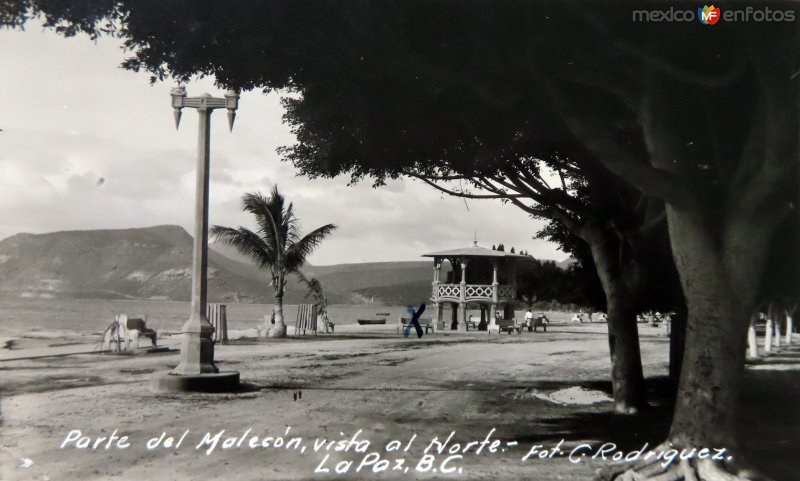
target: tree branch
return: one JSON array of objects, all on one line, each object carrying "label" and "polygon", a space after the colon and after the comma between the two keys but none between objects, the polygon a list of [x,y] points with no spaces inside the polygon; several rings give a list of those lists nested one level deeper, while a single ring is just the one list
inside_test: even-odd
[{"label": "tree branch", "polygon": [[567,126],[585,145],[601,163],[613,173],[623,178],[640,190],[650,195],[657,196],[674,205],[686,205],[688,198],[688,192],[684,192],[684,187],[679,178],[670,172],[656,168],[643,160],[636,159],[612,139],[605,127],[605,122],[589,114],[578,111],[574,102],[569,99],[567,95],[549,79],[542,78],[542,84],[558,107],[563,119]]},{"label": "tree branch", "polygon": [[479,199],[505,199],[525,197],[523,194],[493,194],[489,195],[485,194],[471,194],[461,191],[461,192],[445,188],[441,186],[421,175],[406,173],[405,175],[421,180],[427,184],[446,194],[462,198]]}]

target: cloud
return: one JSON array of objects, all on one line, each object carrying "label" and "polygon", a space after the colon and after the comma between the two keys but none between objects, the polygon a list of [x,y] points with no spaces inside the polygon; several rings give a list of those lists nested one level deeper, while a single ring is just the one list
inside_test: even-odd
[{"label": "cloud", "polygon": [[[95,44],[84,37],[65,39],[31,25],[26,31],[0,30],[0,65],[4,66],[0,150],[0,238],[20,232],[45,232],[54,230],[140,227],[161,224],[179,224],[191,231],[193,223],[197,153],[197,114],[185,109],[179,131],[174,128],[168,82],[149,86],[147,75],[125,71],[117,67],[124,57],[117,40],[104,38]],[[564,258],[552,245],[531,239],[541,225],[516,208],[493,201],[466,201],[448,197],[419,182],[402,179],[389,181],[386,186],[374,190],[368,180],[348,187],[349,178],[311,179],[299,177],[292,165],[281,162],[275,148],[293,143],[294,138],[282,121],[283,112],[278,93],[244,92],[241,99],[235,127],[230,133],[223,112],[214,113],[211,120],[210,223],[225,225],[253,225],[239,207],[243,192],[268,192],[275,183],[294,205],[306,231],[330,222],[341,226],[309,260],[316,264],[368,261],[413,260],[426,252],[470,245],[476,233],[482,246],[502,242],[548,258]],[[208,78],[187,85],[188,95],[221,94]]]}]

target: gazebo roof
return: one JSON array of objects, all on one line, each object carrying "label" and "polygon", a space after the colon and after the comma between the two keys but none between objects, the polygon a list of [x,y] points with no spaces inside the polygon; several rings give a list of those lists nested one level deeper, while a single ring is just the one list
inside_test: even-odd
[{"label": "gazebo roof", "polygon": [[521,255],[514,253],[489,249],[475,245],[468,247],[448,250],[425,254],[421,257],[496,257],[528,258],[528,256]]}]

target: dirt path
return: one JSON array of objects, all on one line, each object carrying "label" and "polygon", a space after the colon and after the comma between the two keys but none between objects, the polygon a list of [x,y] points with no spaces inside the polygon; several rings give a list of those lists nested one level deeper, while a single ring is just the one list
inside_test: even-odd
[{"label": "dirt path", "polygon": [[[417,340],[389,334],[358,338],[313,338],[219,346],[216,353],[221,370],[240,370],[245,387],[242,393],[221,395],[168,395],[151,393],[146,382],[153,372],[168,370],[178,362],[177,354],[126,356],[83,355],[2,362],[2,416],[0,480],[87,479],[207,479],[224,475],[226,480],[319,479],[589,479],[601,460],[571,463],[567,457],[521,460],[534,444],[552,447],[563,438],[565,454],[582,442],[598,447],[604,442],[614,442],[631,450],[646,442],[657,443],[667,430],[669,412],[643,418],[621,418],[610,414],[610,401],[589,405],[556,404],[542,397],[578,386],[607,397],[609,364],[604,326],[555,327],[545,335],[487,336],[483,333],[444,336],[436,335]],[[125,449],[58,449],[71,429],[92,437],[127,434],[132,445]],[[646,373],[649,377],[666,375],[667,340],[645,332],[642,339]],[[314,440],[349,440],[360,430],[357,440],[370,440],[364,452],[355,452],[356,443],[347,451],[314,451]],[[247,447],[251,437],[300,437],[304,449]],[[369,452],[376,452],[393,467],[403,458],[400,470],[374,474],[370,467],[355,470]],[[416,467],[431,439],[445,440],[455,430],[445,451],[433,462]],[[471,451],[442,465],[454,443],[482,442],[492,432],[481,454]],[[147,449],[145,443],[163,432],[178,439],[188,429],[180,448]],[[196,448],[206,433],[215,434],[224,429],[218,445],[207,455],[209,444]],[[223,449],[223,441],[230,436],[239,438],[250,428],[240,446]],[[389,441],[398,440],[404,449],[416,434],[407,451],[386,451]],[[655,383],[652,399],[663,400],[663,383]],[[353,461],[346,474],[335,474],[336,464]],[[488,453],[491,442],[497,440],[497,453]],[[315,469],[330,469],[328,473],[315,473]]]}]

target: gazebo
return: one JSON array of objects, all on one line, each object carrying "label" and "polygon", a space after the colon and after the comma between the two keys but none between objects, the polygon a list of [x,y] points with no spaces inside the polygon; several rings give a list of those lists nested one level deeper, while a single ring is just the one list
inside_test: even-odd
[{"label": "gazebo", "polygon": [[[451,314],[450,329],[462,331],[467,330],[467,305],[478,305],[481,309],[482,319],[488,309],[489,326],[494,326],[497,315],[497,309],[503,307],[503,318],[513,317],[514,302],[516,298],[516,266],[518,262],[529,257],[507,252],[479,247],[476,240],[471,247],[436,252],[422,255],[434,259],[434,268],[431,301],[433,305],[434,329],[439,330],[446,329],[446,322],[443,317],[445,307],[449,306]],[[443,264],[446,260],[451,267],[445,279],[441,278]]]}]

